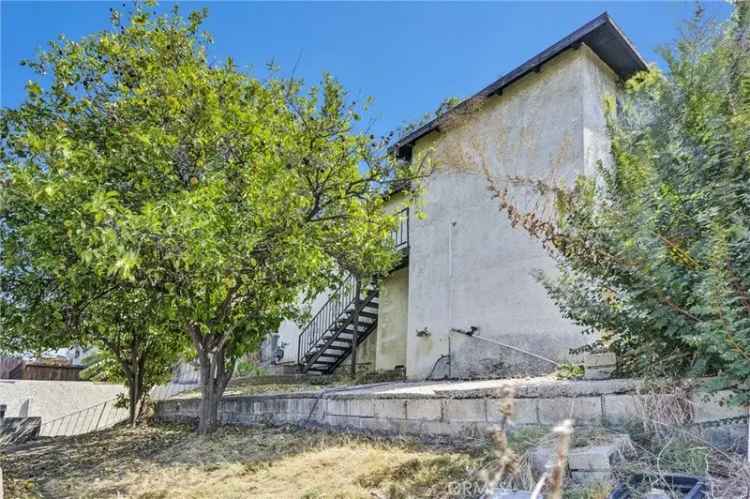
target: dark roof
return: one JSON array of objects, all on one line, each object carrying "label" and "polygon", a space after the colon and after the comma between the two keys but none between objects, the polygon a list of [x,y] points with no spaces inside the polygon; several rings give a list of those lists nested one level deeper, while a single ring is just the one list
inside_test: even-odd
[{"label": "dark roof", "polygon": [[[578,48],[582,42],[589,47],[622,79],[626,79],[639,71],[647,69],[647,64],[633,45],[605,11],[597,17],[511,71],[453,108],[458,109],[477,98],[486,98],[496,94],[501,94],[504,88],[532,71],[538,71],[542,65],[567,50]],[[438,118],[436,118],[402,138],[394,146],[397,155],[401,157],[409,155],[414,142],[438,128]]]}]

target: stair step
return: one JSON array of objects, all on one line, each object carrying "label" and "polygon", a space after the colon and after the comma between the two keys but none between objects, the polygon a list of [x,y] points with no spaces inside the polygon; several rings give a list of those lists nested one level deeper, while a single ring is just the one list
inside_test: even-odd
[{"label": "stair step", "polygon": [[333,345],[332,345],[328,347],[328,349],[333,350],[342,351],[346,351],[350,349],[350,348]]}]

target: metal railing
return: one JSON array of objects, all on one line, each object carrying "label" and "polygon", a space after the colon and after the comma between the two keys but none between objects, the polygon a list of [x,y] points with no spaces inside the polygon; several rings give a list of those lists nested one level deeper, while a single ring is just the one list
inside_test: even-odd
[{"label": "metal railing", "polygon": [[[299,335],[297,361],[299,365],[304,365],[304,356],[315,347],[326,333],[340,320],[344,319],[346,314],[354,306],[356,290],[356,280],[353,276],[349,275],[342,284],[330,297],[308,324],[304,327]],[[398,225],[390,232],[396,249],[403,252],[408,250],[409,244],[409,208],[407,207],[395,213],[398,218]]]},{"label": "metal railing", "polygon": [[[119,423],[127,421],[129,414],[127,407],[117,407],[118,398],[114,398],[42,423],[40,427],[40,436],[65,436],[78,435],[109,428]],[[189,380],[178,380],[182,383],[172,381],[164,385],[153,387],[149,398],[155,401],[166,399],[184,391],[193,389],[198,386],[198,374]]]},{"label": "metal railing", "polygon": [[355,300],[357,286],[355,276],[349,275],[335,292],[331,295],[327,301],[313,318],[302,331],[299,336],[298,343],[298,364],[303,365],[303,356],[313,348],[330,328],[334,324],[339,320],[344,318],[346,313]]},{"label": "metal railing", "polygon": [[112,399],[68,414],[41,424],[39,436],[63,436],[78,435],[111,427],[128,419],[128,409],[116,406],[117,399]]}]

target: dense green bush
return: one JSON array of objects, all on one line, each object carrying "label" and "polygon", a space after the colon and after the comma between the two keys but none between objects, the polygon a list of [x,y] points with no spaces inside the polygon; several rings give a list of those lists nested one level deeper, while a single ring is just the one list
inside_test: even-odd
[{"label": "dense green bush", "polygon": [[700,9],[674,47],[663,51],[667,69],[664,73],[655,67],[632,78],[616,101],[607,102],[614,164],[601,166],[599,176],[580,178],[572,190],[555,189],[559,216],[554,223],[516,209],[503,190],[494,189],[510,219],[543,241],[558,262],[560,274],[539,276],[563,313],[589,331],[604,333],[599,341],[620,355],[623,371],[639,374],[717,376],[710,388],[740,387],[735,402],[750,401],[750,284],[750,4],[737,2],[732,18],[723,23],[706,22]]}]

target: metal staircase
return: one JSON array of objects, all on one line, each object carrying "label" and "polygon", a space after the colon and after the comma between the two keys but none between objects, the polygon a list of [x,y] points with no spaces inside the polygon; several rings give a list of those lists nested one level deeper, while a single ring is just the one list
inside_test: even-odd
[{"label": "metal staircase", "polygon": [[[351,354],[356,352],[356,347],[364,341],[377,327],[379,302],[379,290],[373,281],[364,281],[350,275],[330,297],[300,334],[298,342],[298,362],[301,372],[306,373],[331,374]],[[408,208],[397,214],[401,222],[393,234],[395,246],[402,253],[402,259],[394,269],[400,268],[406,263],[408,256]]]}]

